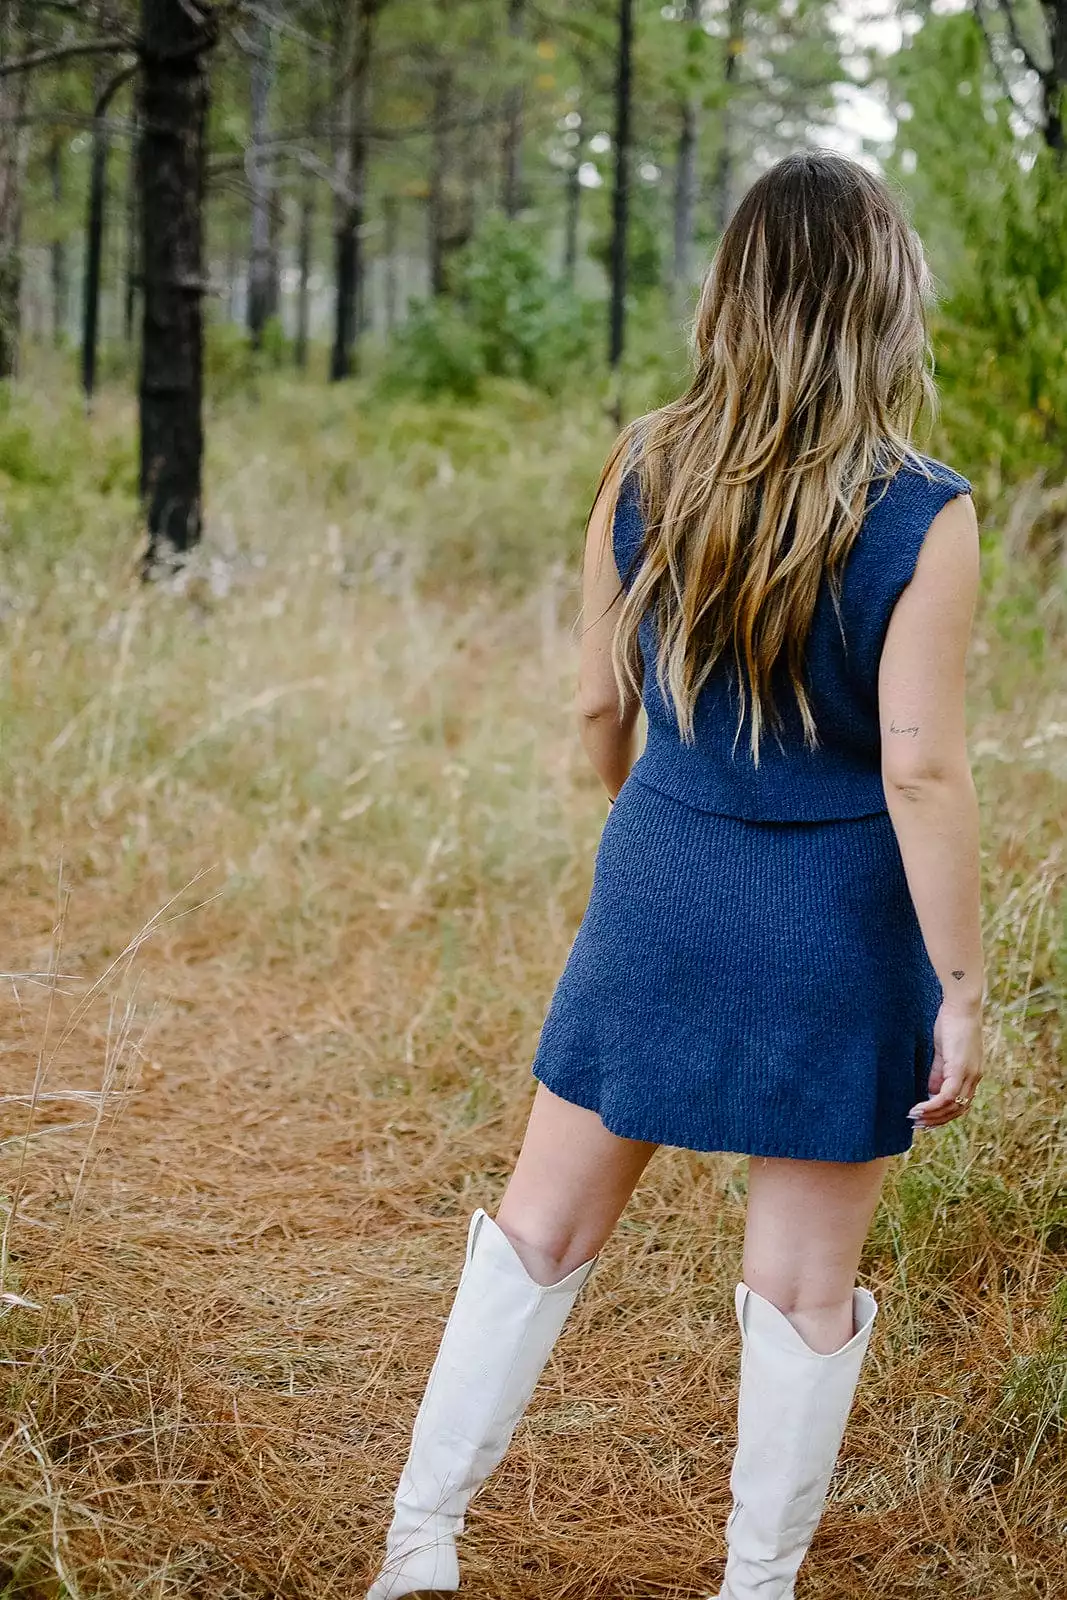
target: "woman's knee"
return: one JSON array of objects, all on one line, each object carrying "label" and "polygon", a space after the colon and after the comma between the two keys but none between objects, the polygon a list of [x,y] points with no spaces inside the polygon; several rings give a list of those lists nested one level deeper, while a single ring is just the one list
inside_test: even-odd
[{"label": "woman's knee", "polygon": [[853,1294],[854,1283],[842,1281],[831,1286],[807,1282],[787,1274],[779,1276],[756,1269],[746,1273],[746,1284],[786,1317],[807,1345],[819,1354],[831,1354],[848,1342],[855,1332]]},{"label": "woman's knee", "polygon": [[546,1286],[559,1281],[599,1252],[605,1241],[577,1218],[573,1222],[547,1211],[543,1213],[527,1208],[508,1206],[506,1196],[495,1219],[533,1279]]}]

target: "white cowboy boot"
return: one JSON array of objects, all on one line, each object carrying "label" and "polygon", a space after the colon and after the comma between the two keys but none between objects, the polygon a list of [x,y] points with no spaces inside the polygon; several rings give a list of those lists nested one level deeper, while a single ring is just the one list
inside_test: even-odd
[{"label": "white cowboy boot", "polygon": [[725,1530],[728,1555],[723,1585],[717,1600],[794,1600],[796,1575],[820,1520],[878,1306],[868,1290],[853,1290],[853,1336],[841,1349],[825,1356],[812,1350],[780,1310],[742,1283],[736,1287],[735,1306],[743,1340],[738,1410],[738,1442],[730,1479],[734,1503]]},{"label": "white cowboy boot", "polygon": [[554,1285],[542,1286],[531,1279],[509,1238],[480,1207],[471,1217],[464,1268],[415,1423],[410,1452],[393,1500],[395,1514],[386,1539],[386,1560],[366,1600],[394,1600],[423,1591],[454,1592],[460,1587],[455,1538],[462,1531],[467,1503],[502,1458],[579,1291],[598,1257],[592,1257]]}]

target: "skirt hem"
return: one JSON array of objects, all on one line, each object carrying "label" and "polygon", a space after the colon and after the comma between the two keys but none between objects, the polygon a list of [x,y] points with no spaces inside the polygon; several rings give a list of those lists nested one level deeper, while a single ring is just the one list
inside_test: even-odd
[{"label": "skirt hem", "polygon": [[798,1149],[792,1140],[788,1148],[780,1141],[751,1137],[724,1138],[710,1143],[669,1136],[674,1130],[661,1131],[647,1126],[639,1129],[606,1111],[592,1094],[583,1095],[572,1088],[556,1087],[547,1074],[539,1067],[532,1070],[533,1077],[553,1094],[571,1104],[597,1114],[607,1131],[618,1137],[706,1154],[731,1154],[776,1159],[789,1159],[850,1164],[860,1164],[909,1152],[914,1142],[913,1131],[900,1142],[893,1142],[864,1154],[843,1154],[839,1149],[832,1151],[811,1147]]}]

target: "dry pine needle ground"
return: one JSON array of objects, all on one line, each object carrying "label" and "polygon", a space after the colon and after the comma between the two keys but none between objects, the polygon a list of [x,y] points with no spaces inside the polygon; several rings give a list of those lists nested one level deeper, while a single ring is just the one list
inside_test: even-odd
[{"label": "dry pine needle ground", "polygon": [[[469,1211],[499,1198],[524,1128],[535,1034],[584,903],[603,806],[571,728],[575,532],[606,438],[595,414],[560,417],[516,392],[477,412],[391,411],[279,382],[257,405],[212,418],[210,562],[181,592],[134,582],[129,407],[113,398],[89,425],[42,391],[25,395],[21,466],[0,460],[10,555],[0,596],[5,810],[0,855],[5,944],[0,1110],[3,1247],[0,1313],[0,1595],[358,1597],[372,1571],[414,1414],[457,1278]],[[883,1309],[828,1510],[800,1584],[806,1600],[1063,1597],[1067,1529],[1063,841],[1067,763],[1064,614],[1055,575],[994,506],[971,684],[971,741],[983,809],[990,1074],[971,1117],[898,1161],[863,1264]],[[692,1600],[712,1590],[721,1568],[738,1351],[732,1308],[744,1214],[744,1161],[660,1151],[575,1312],[504,1465],[474,1504],[464,1545],[466,1592],[480,1600]]]}]

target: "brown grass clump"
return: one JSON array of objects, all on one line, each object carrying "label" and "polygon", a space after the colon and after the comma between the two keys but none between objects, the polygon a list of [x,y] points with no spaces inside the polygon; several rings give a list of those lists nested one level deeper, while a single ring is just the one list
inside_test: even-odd
[{"label": "brown grass clump", "polygon": [[[583,906],[604,806],[571,732],[572,599],[564,558],[605,441],[602,423],[576,414],[572,430],[522,395],[502,393],[495,411],[371,413],[354,401],[280,385],[255,409],[213,421],[212,562],[183,592],[141,589],[129,576],[128,411],[116,400],[89,426],[31,396],[33,437],[68,441],[71,463],[44,482],[9,473],[6,508],[16,552],[4,573],[1,706],[6,799],[0,857],[6,949],[1,1081],[0,1596],[358,1597],[372,1573],[414,1414],[458,1275],[469,1211],[499,1198],[525,1125],[535,1033]],[[863,1265],[883,1309],[829,1508],[800,1584],[807,1600],[1062,1597],[1067,1465],[1063,828],[1067,751],[1063,607],[1047,577],[1006,556],[992,534],[972,681],[972,744],[983,809],[990,998],[989,1077],[967,1122],[925,1137],[897,1165]],[[657,1154],[560,1343],[506,1462],[471,1508],[464,1591],[482,1600],[692,1600],[714,1590],[722,1558],[738,1352],[731,1302],[743,1230],[744,1161],[668,1150]]]}]

